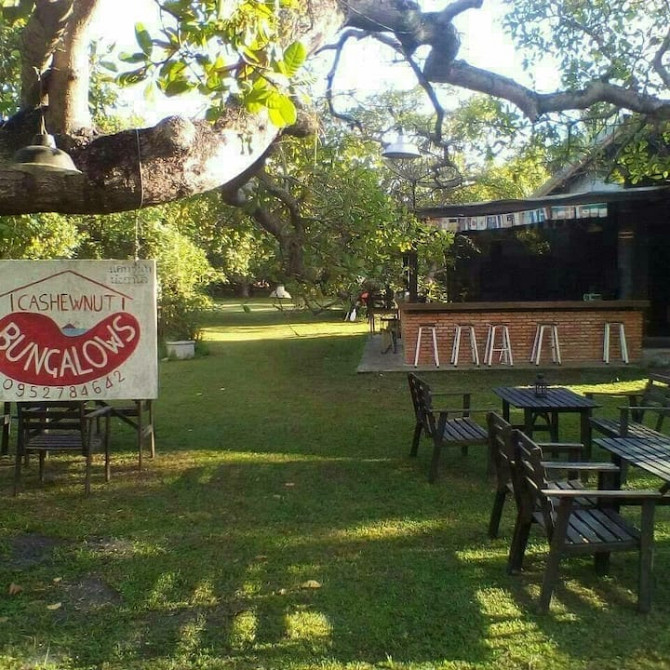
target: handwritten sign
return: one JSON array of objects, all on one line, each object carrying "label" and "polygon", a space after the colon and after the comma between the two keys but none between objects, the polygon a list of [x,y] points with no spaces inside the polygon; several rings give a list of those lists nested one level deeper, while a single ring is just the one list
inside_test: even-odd
[{"label": "handwritten sign", "polygon": [[11,401],[89,399],[148,399],[157,397],[156,298],[156,269],[154,260],[135,261],[0,261],[0,400]]}]

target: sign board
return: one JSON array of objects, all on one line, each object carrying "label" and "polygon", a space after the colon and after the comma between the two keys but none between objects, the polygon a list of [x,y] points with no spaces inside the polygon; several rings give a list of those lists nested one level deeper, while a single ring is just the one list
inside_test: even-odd
[{"label": "sign board", "polygon": [[59,260],[55,261],[0,261],[0,401],[144,399],[157,398],[156,269],[154,260],[120,261]]}]

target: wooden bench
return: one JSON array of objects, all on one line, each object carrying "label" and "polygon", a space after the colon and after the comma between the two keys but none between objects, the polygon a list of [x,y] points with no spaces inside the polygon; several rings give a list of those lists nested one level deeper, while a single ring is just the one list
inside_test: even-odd
[{"label": "wooden bench", "polygon": [[598,396],[602,397],[619,398],[629,404],[619,407],[618,417],[594,416],[590,418],[591,429],[597,431],[607,437],[627,437],[650,438],[667,437],[663,431],[666,417],[670,416],[670,378],[664,374],[650,374],[645,386],[641,391],[614,393],[586,392],[585,396],[593,398]]},{"label": "wooden bench", "polygon": [[471,404],[471,392],[454,392],[435,394],[442,396],[457,396],[460,400],[460,407],[439,409],[433,409],[433,393],[429,385],[413,373],[408,373],[408,381],[416,420],[410,456],[416,457],[422,433],[433,440],[433,452],[429,473],[429,482],[433,483],[437,477],[441,451],[446,446],[458,446],[465,456],[470,445],[488,445],[488,431],[471,417],[471,413],[490,412],[490,409],[472,409]]}]

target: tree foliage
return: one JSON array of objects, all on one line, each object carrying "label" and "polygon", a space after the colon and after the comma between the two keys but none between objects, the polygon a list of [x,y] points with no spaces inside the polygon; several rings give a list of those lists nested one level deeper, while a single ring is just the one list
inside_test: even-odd
[{"label": "tree foliage", "polygon": [[217,0],[194,2],[187,0],[167,0],[161,4],[161,27],[156,37],[142,24],[136,24],[137,52],[120,56],[123,60],[137,67],[120,75],[119,82],[133,84],[151,77],[161,91],[170,96],[196,91],[210,100],[206,117],[213,121],[224,115],[227,106],[233,101],[244,106],[251,114],[266,109],[270,119],[278,128],[295,123],[297,115],[292,96],[291,83],[298,73],[306,57],[306,49],[300,41],[292,41],[285,46],[286,27],[282,25],[282,17],[288,12],[299,12],[299,4],[294,0],[259,0],[228,3]]}]

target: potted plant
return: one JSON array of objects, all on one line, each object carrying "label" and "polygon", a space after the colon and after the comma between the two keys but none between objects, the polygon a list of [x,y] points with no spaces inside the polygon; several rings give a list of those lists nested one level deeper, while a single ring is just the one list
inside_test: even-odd
[{"label": "potted plant", "polygon": [[193,294],[188,296],[182,295],[175,295],[161,302],[160,317],[160,331],[165,344],[167,357],[178,359],[189,359],[195,356],[195,344],[201,337],[199,322],[201,312],[205,307],[206,297],[199,294]]}]

